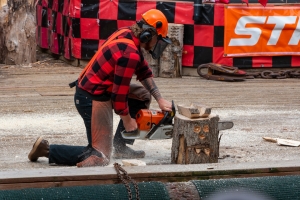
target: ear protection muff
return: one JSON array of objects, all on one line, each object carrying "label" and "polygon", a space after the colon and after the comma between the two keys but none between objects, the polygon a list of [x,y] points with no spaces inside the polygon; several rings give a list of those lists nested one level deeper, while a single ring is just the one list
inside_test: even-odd
[{"label": "ear protection muff", "polygon": [[141,43],[145,43],[149,42],[152,38],[152,34],[150,30],[149,32],[148,28],[147,30],[144,30],[140,35],[139,39]]},{"label": "ear protection muff", "polygon": [[141,43],[145,43],[149,42],[152,38],[153,37],[152,33],[156,33],[156,29],[152,28],[154,27],[149,26],[148,28],[141,32],[140,37],[139,35],[139,39]]},{"label": "ear protection muff", "polygon": [[[139,21],[138,24],[140,27],[144,29],[144,31],[142,31],[139,37],[139,39],[141,43],[145,43],[149,42],[152,38],[153,37],[153,33],[156,33],[157,32],[155,28],[144,23],[145,22]],[[161,28],[162,24],[159,20],[156,24],[156,28]]]}]

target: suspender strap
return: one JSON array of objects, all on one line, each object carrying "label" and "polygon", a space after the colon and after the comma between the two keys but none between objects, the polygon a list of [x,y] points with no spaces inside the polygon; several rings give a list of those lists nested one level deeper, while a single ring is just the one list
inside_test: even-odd
[{"label": "suspender strap", "polygon": [[[126,29],[122,29],[117,32],[116,32],[109,37],[101,46],[98,50],[85,67],[80,74],[78,79],[80,82],[85,73],[92,65],[104,47],[108,45],[109,44],[120,42],[122,42],[134,44],[135,43],[131,40],[126,38],[122,38],[114,40],[117,37],[126,31]],[[115,41],[112,41],[113,40]]]}]

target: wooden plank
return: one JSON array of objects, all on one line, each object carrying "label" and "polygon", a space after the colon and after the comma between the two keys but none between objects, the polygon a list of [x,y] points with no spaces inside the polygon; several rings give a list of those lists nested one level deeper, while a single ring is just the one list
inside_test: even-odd
[{"label": "wooden plank", "polygon": [[[231,178],[234,177],[256,177],[263,176],[300,174],[300,163],[296,161],[288,161],[282,162],[282,163],[273,161],[259,162],[236,163],[233,165],[230,163],[217,163],[203,164],[181,165],[167,165],[127,166],[123,167],[131,178],[138,182],[143,181],[151,181],[172,182],[185,181],[199,179]],[[82,185],[109,184],[120,183],[115,170],[112,166],[107,167],[90,167],[86,168],[68,167],[62,167],[42,169],[11,171],[4,171],[0,172],[0,189],[14,189],[40,187],[57,187]]]}]

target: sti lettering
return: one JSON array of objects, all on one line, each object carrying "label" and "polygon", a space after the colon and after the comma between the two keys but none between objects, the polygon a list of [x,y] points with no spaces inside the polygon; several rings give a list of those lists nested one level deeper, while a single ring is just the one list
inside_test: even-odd
[{"label": "sti lettering", "polygon": [[[229,43],[229,46],[252,46],[256,45],[263,31],[259,28],[251,27],[246,27],[247,24],[275,24],[275,26],[271,33],[270,37],[268,41],[267,45],[276,45],[278,41],[282,31],[286,24],[295,24],[297,19],[297,16],[268,16],[270,17],[264,16],[244,16],[239,19],[235,28],[235,33],[238,35],[250,35],[250,38],[239,38],[231,39]],[[298,45],[300,38],[300,20],[298,20],[297,26],[292,35],[289,41],[288,45]]]}]

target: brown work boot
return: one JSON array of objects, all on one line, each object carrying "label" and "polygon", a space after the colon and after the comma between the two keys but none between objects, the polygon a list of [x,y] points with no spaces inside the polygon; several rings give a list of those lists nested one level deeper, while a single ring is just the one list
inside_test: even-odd
[{"label": "brown work boot", "polygon": [[114,153],[113,157],[116,159],[124,158],[127,159],[144,158],[145,156],[145,152],[141,150],[137,150],[137,151],[132,149],[129,147],[125,145],[121,145],[116,147],[115,146]]},{"label": "brown work boot", "polygon": [[34,144],[32,149],[28,155],[29,160],[33,162],[37,161],[39,157],[49,157],[49,144],[47,140],[45,140],[41,137],[39,137]]}]

